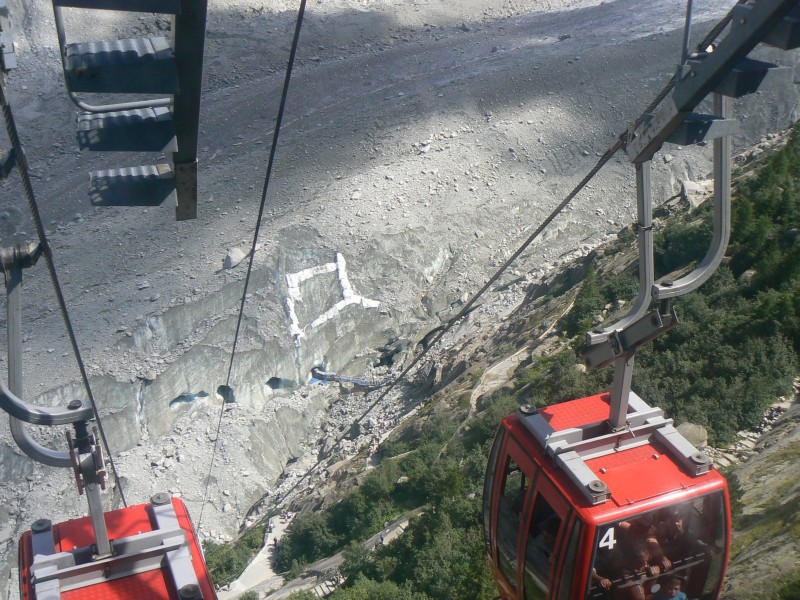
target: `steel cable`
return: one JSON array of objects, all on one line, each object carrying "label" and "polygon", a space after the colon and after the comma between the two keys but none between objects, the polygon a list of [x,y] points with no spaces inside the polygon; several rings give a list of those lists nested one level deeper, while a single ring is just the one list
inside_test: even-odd
[{"label": "steel cable", "polygon": [[[306,0],[301,0],[297,18],[295,30],[284,81],[281,98],[275,124],[269,157],[262,189],[261,199],[250,252],[248,267],[241,299],[226,380],[225,387],[230,389],[230,379],[246,301],[247,293],[252,272],[258,240],[265,208],[268,189],[277,148],[281,125],[288,95],[288,90],[300,36],[305,8]],[[212,453],[198,525],[198,531],[202,522],[204,508],[207,500],[212,470],[217,449],[225,406],[224,398],[220,411]]]}]

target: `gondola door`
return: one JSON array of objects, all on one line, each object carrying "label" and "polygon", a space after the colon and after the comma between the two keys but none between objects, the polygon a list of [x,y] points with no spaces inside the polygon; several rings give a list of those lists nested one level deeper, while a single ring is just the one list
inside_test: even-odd
[{"label": "gondola door", "polygon": [[524,553],[525,560],[521,568],[525,594],[518,597],[528,600],[537,600],[541,598],[568,599],[575,576],[575,559],[581,530],[580,521],[576,518],[567,501],[557,490],[547,476],[545,471],[541,471],[533,489],[531,503],[528,509],[528,520],[525,526]]},{"label": "gondola door", "polygon": [[529,454],[505,428],[501,426],[490,456],[490,466],[485,484],[484,503],[484,520],[487,548],[501,595],[505,599],[544,600],[548,598],[568,598],[570,590],[578,537],[581,529],[567,502]]},{"label": "gondola door", "polygon": [[526,516],[530,495],[531,483],[536,475],[535,465],[513,438],[506,435],[502,427],[496,439],[491,458],[497,463],[491,482],[487,477],[485,493],[485,520],[488,551],[502,597],[506,599],[515,599],[520,597],[521,582],[518,573],[519,557],[524,550],[521,546],[521,532],[527,522]]}]

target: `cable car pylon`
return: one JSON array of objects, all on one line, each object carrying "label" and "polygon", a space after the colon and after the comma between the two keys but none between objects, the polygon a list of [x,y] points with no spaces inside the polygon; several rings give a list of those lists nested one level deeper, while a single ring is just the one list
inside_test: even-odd
[{"label": "cable car pylon", "polygon": [[[636,350],[679,325],[672,299],[695,290],[712,276],[725,254],[730,230],[731,135],[738,131],[739,122],[732,118],[732,99],[755,92],[765,80],[789,71],[746,56],[761,41],[786,50],[800,47],[800,8],[795,1],[758,0],[736,5],[693,54],[683,51],[685,59],[658,108],[635,122],[619,141],[636,169],[639,293],[629,312],[614,325],[588,333],[585,361],[589,367],[615,366],[611,391],[542,408],[524,406],[501,422],[489,456],[484,489],[484,526],[486,547],[502,599],[648,599],[667,589],[684,591],[686,597],[708,600],[719,598],[730,552],[731,518],[727,483],[708,458],[681,435],[660,408],[650,406],[630,389]],[[655,282],[652,221],[651,160],[664,143],[689,145],[714,140],[714,229],[708,253],[692,271],[676,280]],[[713,95],[713,115],[693,112],[708,95]],[[726,36],[715,45],[716,37],[727,28]],[[688,29],[692,10],[687,10]]]}]

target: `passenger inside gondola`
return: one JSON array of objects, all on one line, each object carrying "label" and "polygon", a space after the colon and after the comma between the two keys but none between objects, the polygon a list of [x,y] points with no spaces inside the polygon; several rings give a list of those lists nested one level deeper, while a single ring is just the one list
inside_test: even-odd
[{"label": "passenger inside gondola", "polygon": [[[590,584],[590,598],[611,598],[623,600],[656,600],[692,598],[711,598],[716,592],[723,572],[724,534],[724,505],[722,496],[710,495],[704,498],[659,509],[600,528]],[[611,580],[611,592],[601,582],[605,579]]]},{"label": "passenger inside gondola", "polygon": [[591,577],[591,582],[593,585],[601,587],[604,590],[610,590],[612,587],[612,581],[607,577],[600,573],[595,569],[593,569]]},{"label": "passenger inside gondola", "polygon": [[659,575],[661,567],[653,561],[648,542],[638,538],[626,539],[620,546],[619,552],[613,561],[615,577],[620,582],[618,586],[614,597],[620,600],[638,600],[646,598],[647,579]]},{"label": "passenger inside gondola", "polygon": [[682,591],[684,580],[678,576],[667,576],[659,581],[659,590],[653,595],[652,600],[687,600],[687,595]]},{"label": "passenger inside gondola", "polygon": [[670,557],[681,557],[686,555],[692,545],[692,541],[687,538],[685,528],[685,518],[681,510],[677,507],[670,507],[660,511],[658,522],[656,526],[655,537],[657,541],[657,551],[665,568],[670,569],[672,564]]}]

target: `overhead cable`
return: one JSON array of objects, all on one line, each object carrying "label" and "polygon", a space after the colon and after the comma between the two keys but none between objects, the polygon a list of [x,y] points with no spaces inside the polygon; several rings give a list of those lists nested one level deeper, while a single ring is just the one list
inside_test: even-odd
[{"label": "overhead cable", "polygon": [[[277,148],[281,125],[285,109],[292,72],[299,41],[305,8],[306,0],[301,0],[292,44],[285,75],[281,98],[274,129],[272,142],[262,189],[261,199],[250,252],[248,266],[241,299],[226,379],[225,388],[230,392],[230,380],[249,286],[265,207],[268,189]],[[225,406],[224,398],[220,410],[212,453],[198,525],[198,530],[201,523],[206,502],[218,443]]]}]

